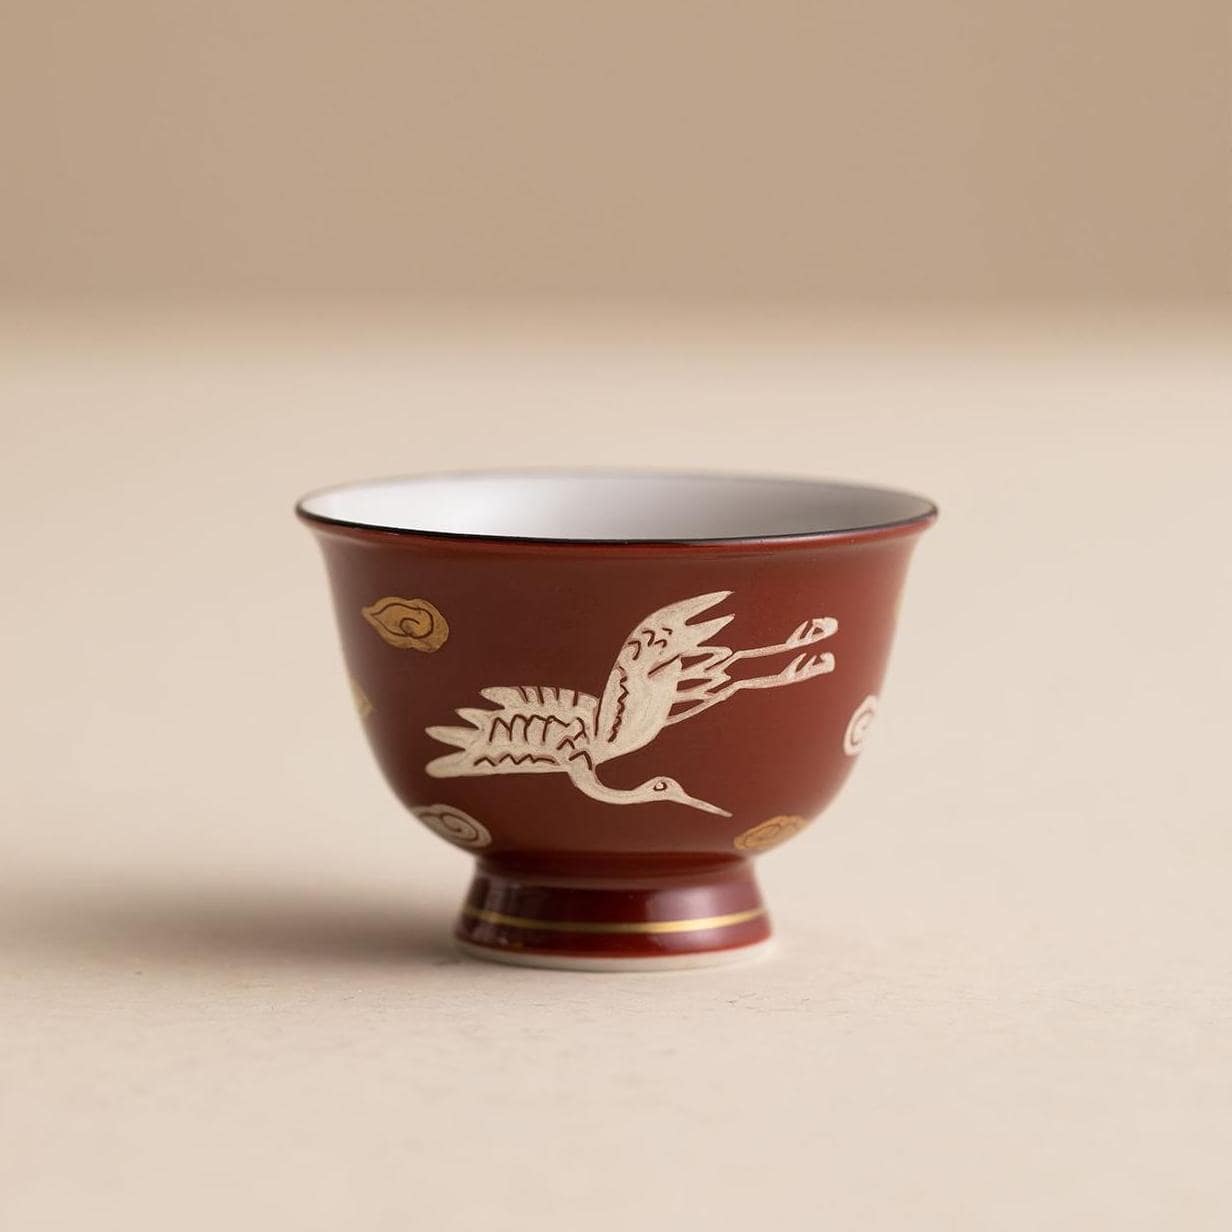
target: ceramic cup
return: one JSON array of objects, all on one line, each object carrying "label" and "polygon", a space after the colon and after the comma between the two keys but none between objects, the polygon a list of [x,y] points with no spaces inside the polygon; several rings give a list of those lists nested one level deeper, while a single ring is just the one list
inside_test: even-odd
[{"label": "ceramic cup", "polygon": [[349,484],[310,494],[296,508],[323,548],[354,699],[380,767],[400,801],[431,831],[476,856],[476,872],[456,927],[461,946],[476,956],[540,966],[609,969],[707,965],[747,956],[768,942],[771,925],[751,868],[755,857],[798,833],[826,806],[852,768],[875,716],[907,563],[919,535],[937,516],[932,502],[903,492],[831,482],[708,475],[525,472],[414,477]]}]

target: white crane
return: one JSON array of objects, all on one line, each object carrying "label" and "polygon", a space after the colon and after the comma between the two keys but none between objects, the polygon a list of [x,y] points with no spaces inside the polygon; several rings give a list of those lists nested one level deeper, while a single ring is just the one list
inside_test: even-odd
[{"label": "white crane", "polygon": [[434,777],[566,772],[577,789],[597,800],[618,805],[670,801],[729,817],[727,810],[688,794],[674,778],[656,777],[630,789],[615,789],[600,782],[595,767],[651,743],[663,728],[697,715],[744,690],[797,683],[834,670],[832,653],[799,653],[776,674],[732,679],[728,671],[738,662],[807,647],[833,635],[839,624],[829,616],[804,621],[782,643],[740,651],[704,644],[734,618],[729,615],[691,625],[686,622],[730,597],[731,591],[720,591],[683,600],[655,611],[633,630],[617,655],[601,698],[569,689],[544,686],[497,686],[479,692],[498,709],[462,708],[456,712],[469,726],[429,726],[427,735],[458,750],[429,762],[425,770]]}]

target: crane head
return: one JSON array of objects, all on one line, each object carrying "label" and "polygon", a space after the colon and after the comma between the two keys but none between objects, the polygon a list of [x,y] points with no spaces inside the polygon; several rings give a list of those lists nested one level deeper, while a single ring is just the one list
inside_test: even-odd
[{"label": "crane head", "polygon": [[731,816],[730,812],[708,802],[692,796],[673,778],[662,776],[644,782],[636,791],[648,801],[674,802],[698,809],[702,811],[722,816]]}]

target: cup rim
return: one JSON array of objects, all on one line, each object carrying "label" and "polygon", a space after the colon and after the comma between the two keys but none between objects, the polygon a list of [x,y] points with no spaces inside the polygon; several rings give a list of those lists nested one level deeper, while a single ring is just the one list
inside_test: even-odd
[{"label": "cup rim", "polygon": [[[366,478],[318,487],[302,495],[294,504],[295,515],[312,529],[409,540],[425,540],[480,545],[530,545],[541,548],[566,547],[573,549],[635,547],[742,547],[844,542],[896,536],[925,530],[940,516],[937,503],[917,493],[886,486],[826,478],[764,473],[646,468],[528,467],[434,471]],[[920,508],[910,515],[818,530],[711,536],[645,536],[607,537],[519,534],[414,528],[334,516],[309,509],[311,503],[322,498],[367,487],[425,481],[527,479],[575,479],[593,478],[740,482],[809,486],[823,490],[915,501]]]}]

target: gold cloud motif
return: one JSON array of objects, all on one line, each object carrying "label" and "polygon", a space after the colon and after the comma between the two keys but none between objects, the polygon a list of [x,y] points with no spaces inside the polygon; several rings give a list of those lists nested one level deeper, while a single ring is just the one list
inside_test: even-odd
[{"label": "gold cloud motif", "polygon": [[349,683],[356,710],[361,719],[366,719],[374,710],[374,706],[362,688],[354,678],[350,678]]},{"label": "gold cloud motif", "polygon": [[780,844],[799,832],[808,824],[806,818],[796,815],[781,815],[769,819],[750,828],[735,838],[734,845],[739,851],[760,852]]},{"label": "gold cloud motif", "polygon": [[851,716],[844,734],[843,741],[844,754],[854,757],[861,752],[869,729],[877,713],[878,701],[876,695],[869,695],[859,705]]},{"label": "gold cloud motif", "polygon": [[444,616],[434,604],[422,598],[406,598],[387,596],[362,609],[362,615],[389,645],[399,648],[407,648],[429,653],[439,650],[449,636],[449,626]]},{"label": "gold cloud motif", "polygon": [[458,846],[474,850],[489,846],[492,842],[491,832],[480,822],[462,810],[446,804],[435,804],[412,809],[414,815],[425,825],[446,840]]}]

